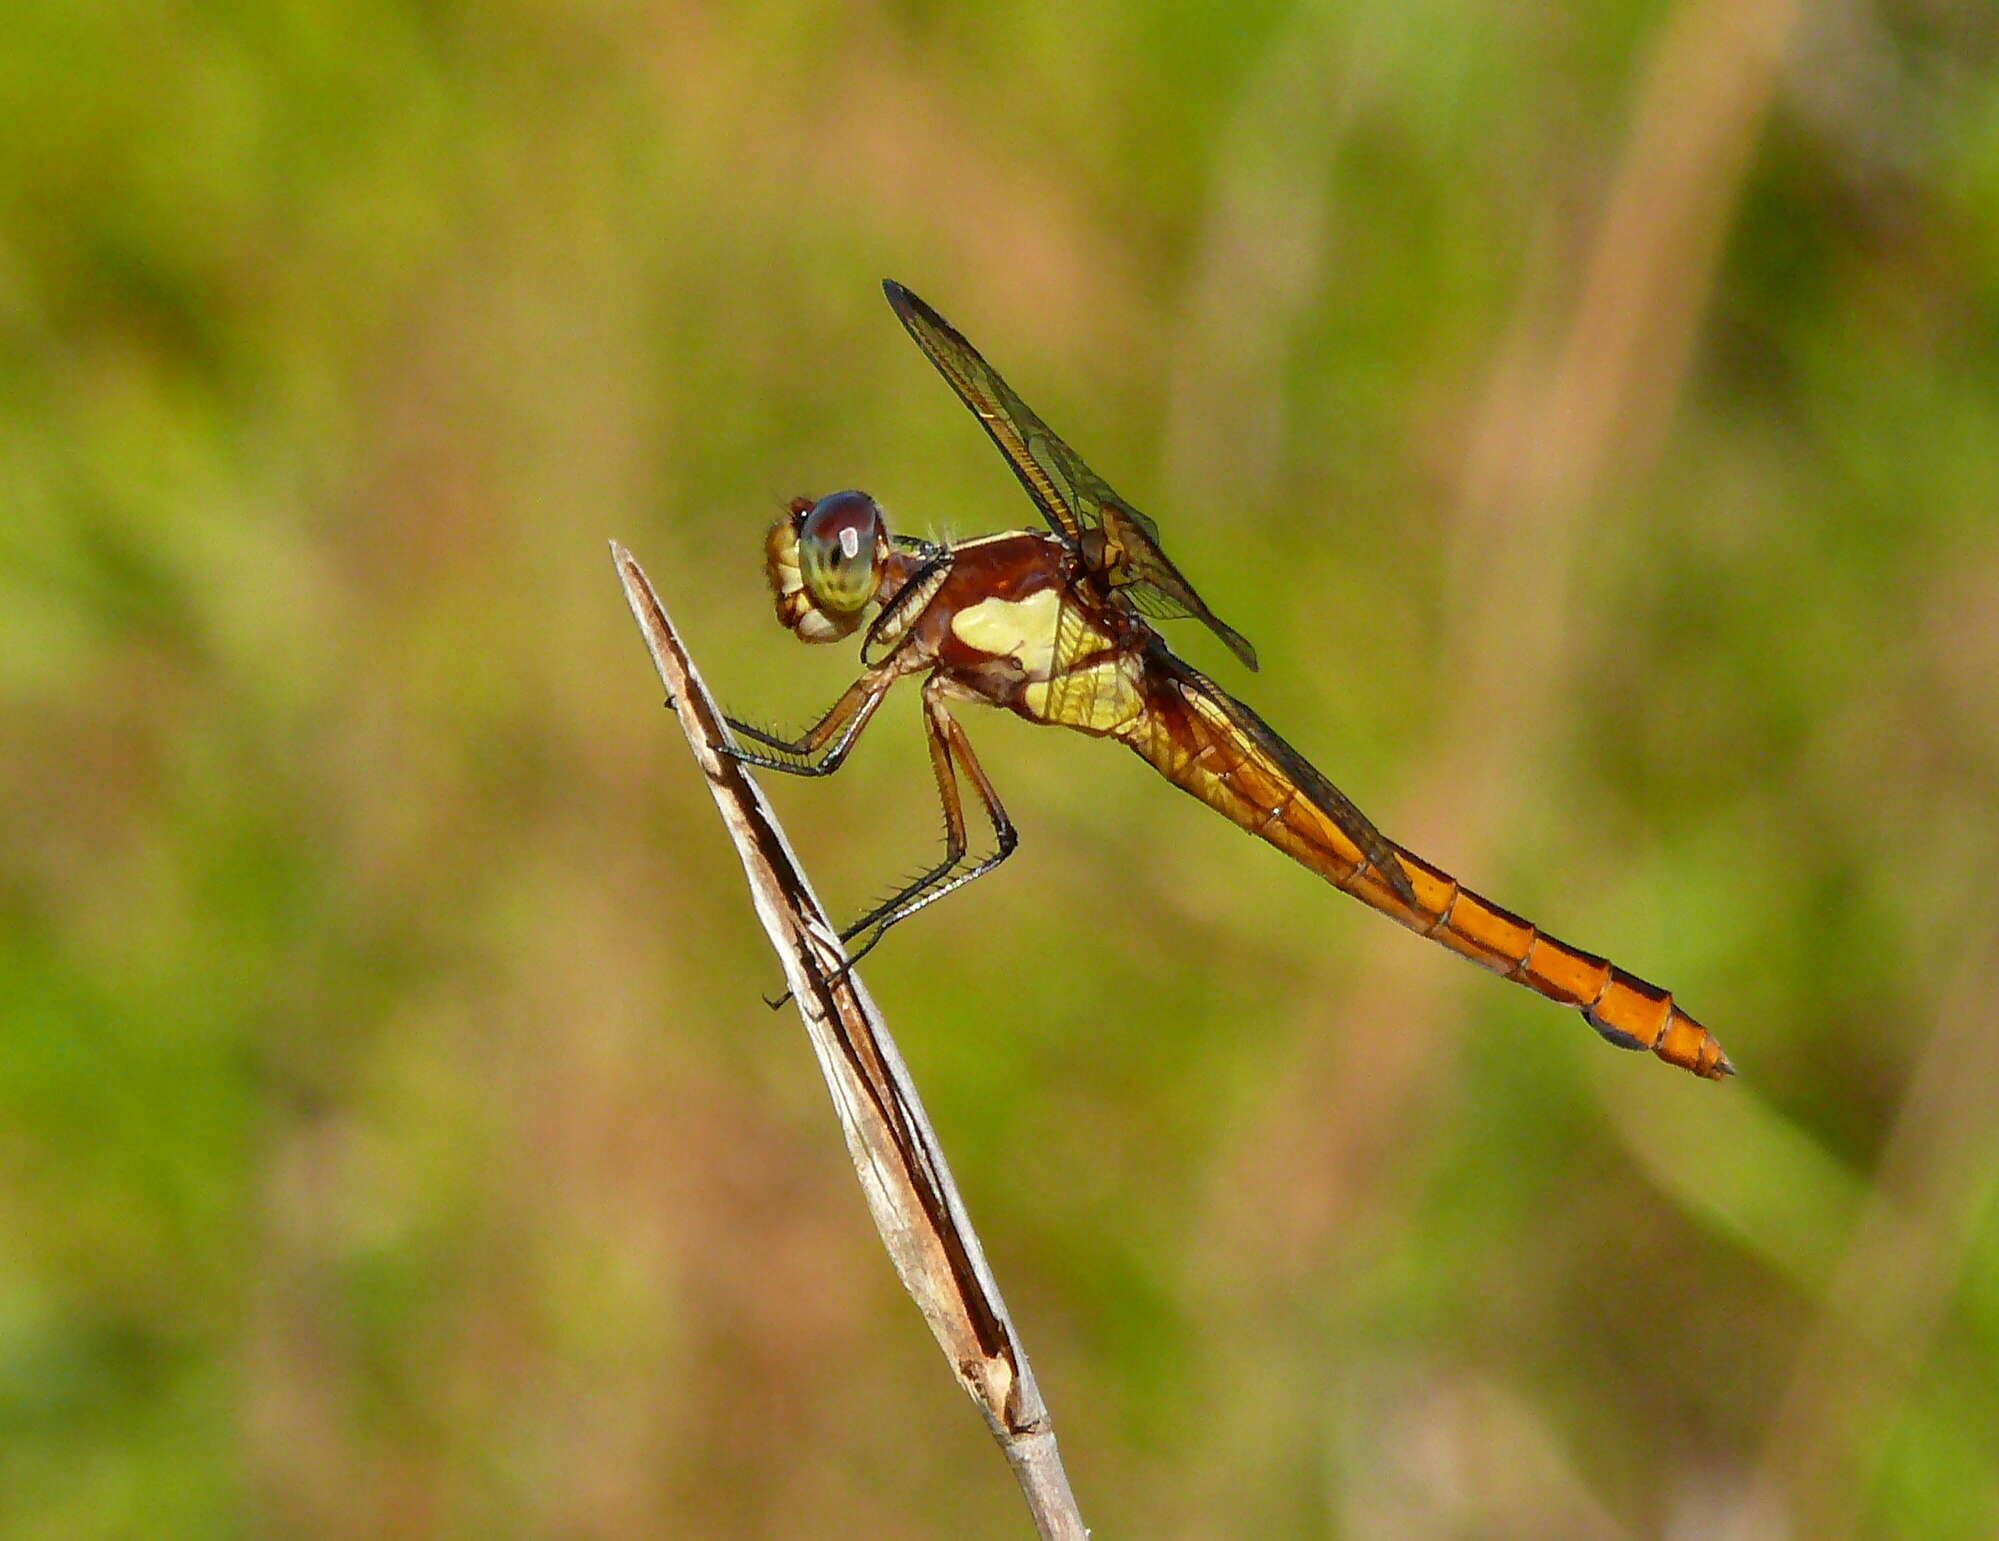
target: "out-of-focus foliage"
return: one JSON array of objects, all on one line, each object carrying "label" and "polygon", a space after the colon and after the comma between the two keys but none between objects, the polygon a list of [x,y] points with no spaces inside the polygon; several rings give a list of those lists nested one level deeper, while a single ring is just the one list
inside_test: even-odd
[{"label": "out-of-focus foliage", "polygon": [[[1018,1536],[1019,1500],[878,1253],[797,1024],[757,1004],[778,978],[619,596],[604,540],[630,543],[737,710],[794,721],[829,702],[856,666],[849,648],[803,651],[770,622],[759,535],[784,496],[864,485],[916,532],[971,534],[1031,520],[1012,480],[882,305],[877,280],[900,277],[961,324],[1051,422],[1160,521],[1177,560],[1266,660],[1249,682],[1196,630],[1179,636],[1402,840],[1562,934],[1675,988],[1744,1071],[1720,1088],[1604,1046],[1577,1020],[1371,917],[1104,746],[968,710],[965,722],[1024,834],[1006,870],[908,925],[870,962],[1042,1374],[1085,1511],[1104,1535],[1975,1537],[1999,1527],[1999,258],[1999,29],[1987,0],[1683,0],[1299,5],[74,4],[35,0],[8,13],[0,128],[0,1537]],[[913,699],[890,707],[837,780],[774,789],[803,853],[845,909],[928,856],[936,825]]]}]

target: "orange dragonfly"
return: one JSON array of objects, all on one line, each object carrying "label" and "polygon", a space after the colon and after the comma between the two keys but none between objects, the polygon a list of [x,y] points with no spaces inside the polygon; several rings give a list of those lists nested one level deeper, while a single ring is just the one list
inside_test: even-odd
[{"label": "orange dragonfly", "polygon": [[[858,960],[898,922],[994,868],[1016,848],[1017,833],[948,704],[975,701],[1128,745],[1171,781],[1341,889],[1419,934],[1581,1013],[1606,1040],[1716,1079],[1733,1071],[1717,1040],[1665,991],[1497,906],[1394,842],[1252,710],[1171,651],[1152,620],[1190,617],[1204,622],[1251,671],[1258,666],[1252,645],[1213,613],[1161,548],[1155,524],[1096,476],[952,326],[913,293],[891,281],[883,287],[899,319],[998,446],[1049,527],[942,544],[889,532],[877,502],[860,490],[794,500],[766,537],[766,570],[780,620],[804,642],[831,643],[860,632],[863,673],[816,725],[794,740],[730,719],[749,743],[732,751],[744,762],[801,776],[835,772],[896,681],[920,674],[929,750],[947,824],[944,858],[842,932]],[[958,777],[969,780],[995,832],[992,851],[973,857]]]}]

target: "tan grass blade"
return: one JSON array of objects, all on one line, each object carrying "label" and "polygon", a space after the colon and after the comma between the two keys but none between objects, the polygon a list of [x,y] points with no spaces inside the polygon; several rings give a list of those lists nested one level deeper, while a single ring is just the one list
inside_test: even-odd
[{"label": "tan grass blade", "polygon": [[845,954],[766,800],[743,766],[721,752],[729,738],[722,718],[642,569],[619,543],[610,545],[629,604],[743,864],[756,911],[779,957],[827,1083],[867,1204],[897,1273],[922,1312],[959,1382],[978,1405],[1014,1471],[1042,1537],[1084,1541],[1087,1534],[1064,1472],[1050,1417],[912,1081],[883,1020],[855,972],[843,972]]}]

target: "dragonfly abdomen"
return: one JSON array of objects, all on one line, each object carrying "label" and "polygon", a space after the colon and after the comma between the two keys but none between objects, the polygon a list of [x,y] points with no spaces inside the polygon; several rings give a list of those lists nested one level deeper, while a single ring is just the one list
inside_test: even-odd
[{"label": "dragonfly abdomen", "polygon": [[1714,1035],[1675,1003],[1671,993],[1606,960],[1545,933],[1536,925],[1497,905],[1398,845],[1395,850],[1419,901],[1414,909],[1369,871],[1340,886],[1402,924],[1556,1002],[1577,1009],[1605,1040],[1623,1049],[1645,1050],[1704,1077],[1719,1078],[1733,1070]]},{"label": "dragonfly abdomen", "polygon": [[1243,739],[1221,705],[1220,692],[1190,696],[1176,683],[1165,689],[1156,681],[1145,714],[1119,735],[1171,781],[1341,889],[1420,934],[1553,1000],[1578,1010],[1606,1040],[1622,1048],[1650,1050],[1660,1058],[1711,1079],[1733,1072],[1715,1037],[1675,1004],[1669,992],[1545,933],[1532,923],[1498,906],[1407,850],[1383,840],[1407,879],[1408,894],[1401,893],[1340,823],[1333,808],[1321,808],[1267,745]]}]

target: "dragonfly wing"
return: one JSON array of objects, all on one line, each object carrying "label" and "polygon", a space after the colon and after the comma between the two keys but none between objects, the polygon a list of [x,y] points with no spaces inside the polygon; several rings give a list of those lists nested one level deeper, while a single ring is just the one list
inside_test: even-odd
[{"label": "dragonfly wing", "polygon": [[[1252,710],[1159,643],[1148,652],[1149,675],[1156,690],[1164,688],[1171,709],[1160,713],[1158,741],[1133,744],[1171,777],[1246,827],[1270,839],[1273,824],[1298,822],[1294,802],[1301,801],[1351,843],[1349,865],[1356,853],[1408,906],[1419,907],[1415,889],[1395,847],[1359,808]],[[1327,869],[1322,874],[1344,886],[1357,874]],[[1252,799],[1254,807],[1235,807],[1235,800]],[[1224,787],[1206,787],[1210,779],[1229,783]],[[1330,858],[1341,843],[1333,840],[1327,854]]]},{"label": "dragonfly wing", "polygon": [[1258,668],[1255,651],[1245,638],[1217,618],[1159,546],[1157,526],[1109,487],[1039,418],[962,334],[916,295],[893,281],[884,281],[886,297],[916,343],[976,415],[1049,525],[1138,612],[1156,618],[1196,618],[1207,624],[1250,670]]},{"label": "dragonfly wing", "polygon": [[972,410],[1011,466],[1048,525],[1073,548],[1079,545],[1085,524],[1093,522],[1074,506],[1070,478],[1059,465],[1059,456],[1073,457],[1034,412],[1011,389],[968,340],[918,296],[891,280],[883,288],[893,309],[922,351]]},{"label": "dragonfly wing", "polygon": [[1057,618],[1043,717],[1049,721],[1093,731],[1128,714],[1131,706],[1123,673],[1115,659],[1116,641],[1093,620],[1091,608],[1072,591],[1064,594]]},{"label": "dragonfly wing", "polygon": [[[1255,673],[1260,665],[1254,648],[1248,639],[1220,619],[1203,602],[1154,541],[1146,537],[1151,555],[1141,564],[1155,576],[1134,583],[1125,590],[1134,608],[1150,618],[1195,618],[1207,625],[1248,669]],[[1134,543],[1126,539],[1126,549],[1131,551]]]}]

